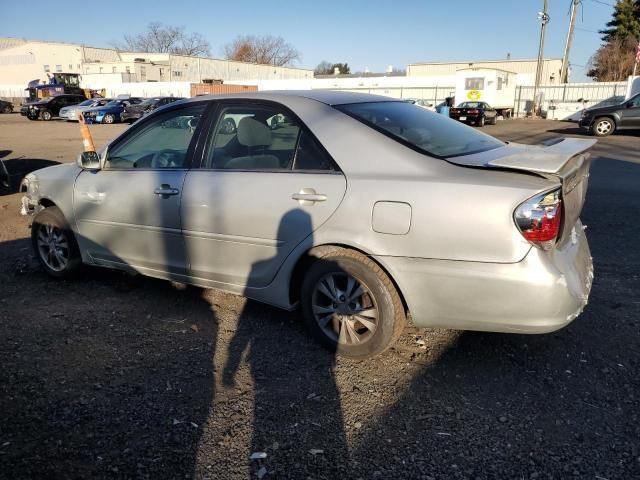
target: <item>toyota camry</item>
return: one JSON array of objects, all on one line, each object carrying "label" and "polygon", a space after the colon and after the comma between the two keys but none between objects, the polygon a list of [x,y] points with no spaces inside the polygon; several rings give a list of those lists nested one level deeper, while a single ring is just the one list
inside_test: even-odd
[{"label": "toyota camry", "polygon": [[418,106],[391,98],[344,92],[308,91],[198,97],[161,108],[137,122],[99,152],[84,152],[75,164],[60,165],[33,172],[24,181],[23,213],[33,214],[32,246],[45,271],[54,277],[68,277],[84,264],[126,270],[164,279],[221,289],[289,310],[299,306],[312,336],[341,355],[362,359],[378,354],[394,343],[409,318],[416,326],[501,332],[544,333],[560,329],[578,316],[587,302],[593,276],[592,258],[579,216],[586,196],[590,161],[588,150],[595,140],[562,139],[539,146],[506,143]]}]

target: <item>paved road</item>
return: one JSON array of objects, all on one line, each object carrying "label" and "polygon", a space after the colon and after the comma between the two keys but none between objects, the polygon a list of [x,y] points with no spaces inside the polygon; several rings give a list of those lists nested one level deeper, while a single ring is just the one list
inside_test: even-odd
[{"label": "paved road", "polygon": [[[572,325],[551,335],[532,336],[408,329],[394,349],[371,361],[359,363],[335,358],[306,337],[297,313],[286,313],[234,296],[104,271],[90,271],[74,282],[51,281],[30,261],[27,222],[16,214],[19,194],[0,196],[0,464],[0,478],[204,478],[219,479],[266,478],[515,478],[519,479],[554,478],[625,479],[640,477],[640,347],[638,337],[640,330],[640,166],[615,159],[640,160],[638,136],[614,136],[599,143],[584,216],[597,271],[589,307]],[[77,126],[58,123],[49,126],[0,118],[0,149],[12,150],[5,158],[38,158],[73,161]],[[485,130],[501,138],[531,143],[566,132],[572,125],[546,121],[509,121]],[[265,460],[249,460],[254,451],[268,454]],[[121,127],[109,127],[100,134],[116,134]]]}]

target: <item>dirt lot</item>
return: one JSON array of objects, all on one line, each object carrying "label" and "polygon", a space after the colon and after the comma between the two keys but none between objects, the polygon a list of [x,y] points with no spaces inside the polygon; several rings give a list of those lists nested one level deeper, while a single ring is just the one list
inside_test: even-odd
[{"label": "dirt lot", "polygon": [[[307,337],[296,312],[288,313],[217,291],[178,287],[165,282],[91,269],[74,282],[48,279],[31,259],[28,220],[17,215],[20,194],[0,195],[0,478],[39,478],[192,478],[229,479],[256,478],[491,478],[565,478],[624,479],[640,477],[640,248],[640,165],[639,134],[612,136],[598,143],[584,218],[596,266],[596,276],[589,307],[572,325],[554,334],[531,336],[407,329],[397,346],[375,360],[359,363],[335,358]],[[0,116],[0,156],[15,168],[31,160],[72,162],[80,145],[76,124],[30,122],[16,114]],[[484,129],[503,139],[533,143],[559,134],[581,135],[571,123],[513,120]],[[98,144],[115,137],[123,126],[92,126]],[[265,452],[266,460],[249,460],[252,452]]]}]

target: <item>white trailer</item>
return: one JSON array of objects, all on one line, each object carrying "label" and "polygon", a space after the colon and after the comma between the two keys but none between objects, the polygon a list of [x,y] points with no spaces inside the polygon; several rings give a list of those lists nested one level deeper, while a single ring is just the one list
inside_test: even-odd
[{"label": "white trailer", "polygon": [[455,105],[458,105],[463,102],[468,101],[480,101],[485,102],[495,109],[505,117],[509,117],[514,104],[516,84],[516,74],[505,70],[486,68],[466,68],[456,71]]}]

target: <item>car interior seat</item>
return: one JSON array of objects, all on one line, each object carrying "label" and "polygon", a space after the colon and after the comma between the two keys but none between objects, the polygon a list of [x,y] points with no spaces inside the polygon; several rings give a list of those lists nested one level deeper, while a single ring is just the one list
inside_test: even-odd
[{"label": "car interior seat", "polygon": [[237,129],[237,138],[238,142],[241,146],[246,147],[247,155],[237,157],[233,158],[226,163],[225,168],[230,169],[275,169],[280,168],[280,163],[278,158],[274,155],[265,153],[267,148],[271,146],[272,142],[272,135],[271,130],[268,126],[253,118],[249,117],[245,117],[240,120]]}]

